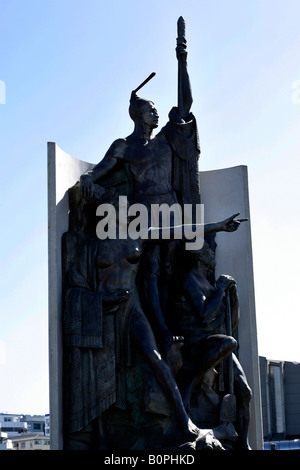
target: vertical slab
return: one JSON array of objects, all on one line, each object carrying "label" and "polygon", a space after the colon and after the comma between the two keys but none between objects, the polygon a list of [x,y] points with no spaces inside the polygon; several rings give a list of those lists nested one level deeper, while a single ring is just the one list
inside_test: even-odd
[{"label": "vertical slab", "polygon": [[232,233],[221,232],[216,235],[217,248],[216,253],[216,276],[227,274],[232,275],[237,282],[240,303],[239,348],[238,354],[240,362],[244,370],[253,393],[251,404],[251,417],[249,433],[249,437],[251,448],[259,450],[263,448],[260,385],[259,363],[257,338],[253,269],[251,233],[251,222],[248,189],[248,174],[246,165],[229,168],[202,172],[200,174],[201,201],[204,205],[204,217],[206,223],[220,221],[240,211],[240,218],[248,218],[249,222],[243,222],[237,231]]},{"label": "vertical slab", "polygon": [[73,157],[64,152],[54,143],[50,142],[48,145],[48,176],[48,284],[49,350],[49,372],[50,394],[50,428],[51,432],[50,439],[51,450],[62,450],[63,446],[62,429],[62,277],[61,254],[61,237],[64,232],[68,230],[68,218],[69,204],[67,190],[77,182],[81,174],[94,166]]},{"label": "vertical slab", "polygon": [[[216,239],[218,245],[216,258],[217,264],[217,275],[223,273],[232,275],[237,280],[241,309],[241,316],[239,332],[239,340],[240,344],[239,357],[253,392],[253,397],[251,405],[250,442],[253,449],[263,449],[259,369],[255,309],[252,256],[250,211],[249,207],[247,167],[241,166],[232,168],[210,171],[200,173],[201,194],[206,222],[215,222],[228,217],[236,212],[240,212],[242,217],[249,217],[249,222],[243,224],[236,233],[218,233]],[[61,235],[68,230],[68,216],[69,206],[67,190],[77,182],[81,174],[92,168],[93,164],[76,159],[63,151],[54,143],[48,143],[48,254],[49,288],[49,356],[50,396],[51,450],[61,450],[63,446],[62,423],[62,279],[61,252]]]}]

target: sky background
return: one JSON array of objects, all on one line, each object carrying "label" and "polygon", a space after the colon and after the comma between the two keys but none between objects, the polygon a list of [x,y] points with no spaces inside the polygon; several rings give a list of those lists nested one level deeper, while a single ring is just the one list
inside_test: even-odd
[{"label": "sky background", "polygon": [[158,75],[143,89],[143,96],[152,99],[158,108],[161,126],[167,121],[168,112],[177,100],[177,62],[175,54],[178,17],[182,15],[186,21],[188,48],[188,64],[194,100],[192,109],[197,118],[201,145],[200,170],[208,170],[241,165],[248,165],[255,291],[259,354],[274,359],[300,362],[299,336],[300,314],[299,280],[300,254],[299,194],[300,114],[300,0],[184,0],[119,1],[83,0],[0,0],[0,137],[1,177],[0,364],[0,412],[38,414],[48,413],[48,297],[47,208],[47,141],[56,142],[65,152],[93,164],[101,160],[112,141],[133,131],[128,113],[129,94],[153,71]]}]

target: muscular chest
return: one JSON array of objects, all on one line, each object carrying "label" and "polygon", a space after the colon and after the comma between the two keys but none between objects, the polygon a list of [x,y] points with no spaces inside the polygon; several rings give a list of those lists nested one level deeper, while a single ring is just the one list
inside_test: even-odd
[{"label": "muscular chest", "polygon": [[131,172],[136,178],[141,179],[149,178],[153,179],[162,177],[164,173],[170,174],[172,163],[172,153],[167,143],[161,139],[157,138],[154,138],[145,145],[135,146],[128,150],[127,160],[129,163],[129,167]]}]

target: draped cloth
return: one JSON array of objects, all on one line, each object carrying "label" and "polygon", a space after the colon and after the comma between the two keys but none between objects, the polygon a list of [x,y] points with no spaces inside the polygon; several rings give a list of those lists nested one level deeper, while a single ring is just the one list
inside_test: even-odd
[{"label": "draped cloth", "polygon": [[200,146],[196,120],[194,115],[190,113],[187,122],[180,121],[177,114],[177,108],[173,107],[169,114],[169,120],[162,130],[172,150],[173,156],[173,165],[172,184],[173,188],[179,196],[179,202],[182,204],[200,204],[200,195],[199,172],[198,164],[200,153]]},{"label": "draped cloth", "polygon": [[70,433],[78,431],[85,427],[116,401],[116,374],[115,369],[116,361],[114,347],[114,315],[103,316],[102,303],[102,295],[79,288],[70,288],[66,296],[66,314],[64,334],[65,347],[64,352],[64,397],[65,431]]},{"label": "draped cloth", "polygon": [[69,346],[87,348],[103,348],[103,321],[102,298],[101,293],[92,292],[79,288],[71,288],[67,290],[65,299],[66,305],[66,312],[70,312],[71,314],[66,315],[64,329],[65,341],[65,345]]},{"label": "draped cloth", "polygon": [[80,237],[73,232],[66,232],[63,238],[64,267],[65,279],[63,321],[63,333],[64,349],[63,372],[64,432],[72,433],[81,430],[91,421],[98,416],[116,401],[115,359],[114,342],[114,319],[111,315],[104,318],[103,311],[103,294],[97,291],[97,278],[95,264],[98,243],[97,239],[86,237]]},{"label": "draped cloth", "polygon": [[128,298],[120,303],[116,309],[108,309],[103,299],[104,295],[103,291],[98,283],[95,262],[99,240],[86,238],[75,244],[76,239],[71,232],[65,234],[64,241],[66,258],[72,249],[73,255],[76,248],[76,263],[69,263],[66,259],[67,277],[67,286],[65,290],[63,323],[64,357],[63,369],[64,423],[65,432],[72,433],[79,431],[84,428],[94,419],[98,417],[107,409],[114,404],[122,409],[126,409],[126,369],[131,363],[129,329],[129,323],[130,313],[137,303],[136,292],[130,292]]}]

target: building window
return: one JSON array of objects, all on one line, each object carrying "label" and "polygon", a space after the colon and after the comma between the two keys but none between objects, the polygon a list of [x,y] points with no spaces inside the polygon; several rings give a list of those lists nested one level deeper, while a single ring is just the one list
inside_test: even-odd
[{"label": "building window", "polygon": [[21,448],[25,448],[26,447],[26,443],[25,442],[21,442]]}]

